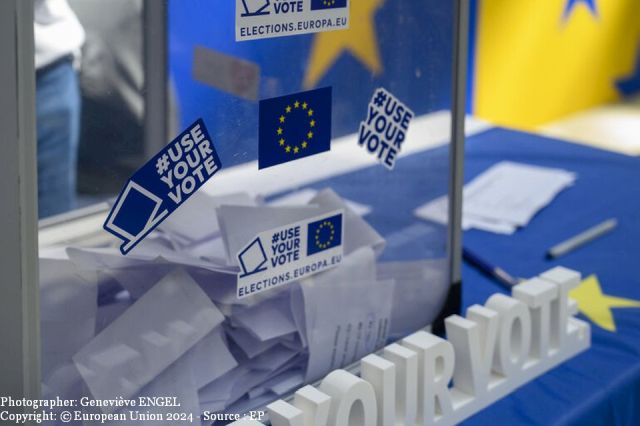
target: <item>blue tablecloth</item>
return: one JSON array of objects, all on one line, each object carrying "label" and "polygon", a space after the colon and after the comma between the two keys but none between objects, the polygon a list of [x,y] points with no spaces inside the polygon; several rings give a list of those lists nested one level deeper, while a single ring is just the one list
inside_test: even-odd
[{"label": "blue tablecloth", "polygon": [[[494,264],[499,265],[520,277],[533,277],[559,264],[579,271],[586,277],[596,273],[604,293],[640,301],[640,159],[520,132],[496,128],[467,139],[465,177],[468,181],[498,162],[504,160],[566,169],[578,174],[576,184],[563,192],[534,218],[529,225],[509,237],[473,230],[464,233],[464,245]],[[612,333],[592,324],[593,343],[591,349],[529,384],[466,421],[464,425],[640,425],[640,309],[613,309],[617,331]],[[335,187],[342,196],[371,205],[375,213],[366,219],[388,239],[388,245],[383,256],[386,260],[444,256],[445,228],[417,220],[412,213],[413,209],[431,199],[446,193],[448,173],[448,147],[441,147],[400,159],[401,174],[387,172],[378,166],[335,177],[315,185],[318,189],[328,186]],[[545,260],[546,249],[612,216],[619,220],[619,226],[614,232],[556,261]],[[463,268],[463,307],[482,303],[493,294],[505,290],[466,264]],[[390,241],[401,230],[412,233],[413,238],[406,238],[399,246]],[[412,177],[412,184],[401,184],[408,175]],[[377,191],[370,191],[371,182],[375,182]]]},{"label": "blue tablecloth", "polygon": [[[576,184],[562,193],[533,219],[531,223],[511,236],[504,236],[473,230],[464,233],[464,244],[494,264],[501,266],[520,277],[534,276],[556,265],[561,265],[580,271],[585,277],[596,273],[604,294],[640,300],[640,159],[510,130],[494,129],[468,139],[465,171],[467,182],[498,161],[505,160],[566,169],[578,173]],[[613,332],[605,330],[592,323],[592,348],[534,381],[466,421],[463,425],[640,425],[640,308],[612,309],[617,329]],[[619,219],[619,226],[614,232],[556,261],[544,260],[545,251],[554,244],[610,217]],[[492,294],[503,289],[466,264],[463,269],[463,305],[481,304]]]}]

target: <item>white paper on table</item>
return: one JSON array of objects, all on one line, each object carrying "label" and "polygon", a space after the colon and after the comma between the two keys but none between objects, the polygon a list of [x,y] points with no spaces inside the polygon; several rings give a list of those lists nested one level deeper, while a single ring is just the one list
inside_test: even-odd
[{"label": "white paper on table", "polygon": [[367,247],[358,250],[346,257],[340,267],[309,278],[301,282],[305,306],[309,358],[305,381],[312,381],[320,378],[332,370],[343,367],[357,360],[381,346],[386,342],[392,306],[389,302],[393,296],[393,281],[376,282],[375,255],[371,248]]},{"label": "white paper on table", "polygon": [[[554,169],[504,161],[495,165],[464,186],[462,230],[473,228],[501,234],[511,234],[520,226],[526,226],[536,213],[551,202],[561,191],[574,183],[576,174],[560,169]],[[445,225],[448,223],[448,199],[446,195],[435,199],[417,208],[414,212],[417,217]]]},{"label": "white paper on table", "polygon": [[202,388],[230,371],[239,364],[229,350],[224,337],[223,327],[219,326],[192,347],[184,356],[191,366],[193,379],[197,389]]},{"label": "white paper on table", "polygon": [[[318,194],[317,190],[310,188],[305,188],[300,190],[292,192],[277,198],[269,202],[268,205],[276,207],[291,206],[298,206],[311,204],[312,199]],[[372,207],[355,201],[343,198],[345,205],[352,211],[361,217],[370,214],[372,210]]]},{"label": "white paper on table", "polygon": [[285,207],[273,207],[221,206],[217,209],[222,237],[224,241],[229,264],[238,265],[237,255],[247,244],[261,232],[266,231],[320,215],[326,211],[313,206]]},{"label": "white paper on table", "polygon": [[[177,269],[160,281],[130,308],[77,353],[73,359],[95,399],[112,399],[121,395],[126,399],[132,397],[223,321],[224,317],[192,278],[181,269]],[[106,413],[111,408],[105,407]]]},{"label": "white paper on table", "polygon": [[[446,227],[449,221],[448,208],[448,196],[445,195],[437,198],[415,209],[414,213],[418,218],[437,223]],[[462,229],[466,231],[473,228],[495,233],[509,235],[516,231],[517,226],[510,223],[492,220],[485,218],[473,216],[467,213],[465,208],[462,220]]]},{"label": "white paper on table", "polygon": [[158,228],[163,231],[172,233],[178,235],[191,241],[199,241],[216,235],[219,231],[219,226],[216,213],[216,208],[222,205],[242,205],[249,206],[256,205],[256,200],[247,193],[237,193],[224,196],[215,197],[208,195],[202,191],[198,191],[189,198],[186,203],[169,216]]},{"label": "white paper on table", "polygon": [[65,363],[71,362],[71,357],[94,337],[97,311],[97,274],[90,272],[80,272],[70,260],[39,259],[40,292],[40,319],[42,346],[42,376],[45,380],[54,369]]},{"label": "white paper on table", "polygon": [[396,262],[378,263],[377,268],[377,279],[381,281],[388,280],[393,280],[394,284],[391,313],[390,330],[390,338],[395,340],[423,328],[434,321],[441,310],[448,295],[449,287],[447,268],[448,264],[445,259],[404,262]]},{"label": "white paper on table", "polygon": [[344,226],[344,253],[347,255],[362,247],[372,247],[378,257],[384,249],[385,245],[385,240],[374,228],[361,217],[348,207],[342,198],[331,189],[326,189],[319,192],[310,202],[310,204],[319,206],[326,211],[341,209],[345,209]]},{"label": "white paper on table", "polygon": [[504,161],[493,166],[465,186],[464,200],[465,212],[472,215],[511,223],[524,227],[538,211],[551,202],[560,191],[573,184],[576,178],[575,174],[561,169],[548,168]]}]

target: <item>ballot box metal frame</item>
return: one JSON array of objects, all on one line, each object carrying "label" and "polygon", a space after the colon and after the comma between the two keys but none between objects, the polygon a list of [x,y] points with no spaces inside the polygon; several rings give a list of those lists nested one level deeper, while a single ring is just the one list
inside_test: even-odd
[{"label": "ballot box metal frame", "polygon": [[[40,342],[39,323],[38,244],[49,244],[61,239],[82,241],[105,238],[101,225],[110,205],[103,203],[38,222],[37,213],[37,185],[35,111],[35,80],[32,0],[6,0],[0,3],[0,50],[5,58],[0,65],[0,93],[9,95],[0,97],[0,121],[3,131],[0,147],[0,230],[3,240],[0,246],[2,277],[0,288],[0,337],[2,341],[0,384],[0,394],[20,398],[38,398],[40,394]],[[437,332],[441,332],[444,318],[461,310],[462,201],[468,48],[468,36],[470,11],[469,0],[455,0],[454,27],[451,138],[449,148],[449,214],[447,248],[450,290],[445,306],[432,327]],[[150,155],[154,147],[159,148],[158,141],[166,141],[168,130],[165,124],[168,110],[167,23],[167,1],[145,0],[145,65],[146,97],[145,133]]]}]

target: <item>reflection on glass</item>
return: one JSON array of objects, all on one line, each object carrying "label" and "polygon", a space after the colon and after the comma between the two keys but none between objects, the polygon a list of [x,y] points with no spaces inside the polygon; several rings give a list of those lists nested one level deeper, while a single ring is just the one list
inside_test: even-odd
[{"label": "reflection on glass", "polygon": [[[113,399],[168,395],[179,399],[181,410],[199,416],[202,411],[240,413],[266,404],[324,376],[331,369],[345,367],[386,344],[435,321],[449,291],[446,225],[418,220],[415,208],[448,192],[452,70],[453,2],[352,1],[350,30],[236,43],[234,3],[185,0],[169,2],[169,69],[180,111],[180,130],[202,117],[223,166],[215,176],[125,257],[114,240],[101,229],[108,212],[95,212],[78,222],[51,227],[41,232],[41,248],[43,363],[43,393],[50,397]],[[126,24],[140,19],[139,2],[109,2],[108,11],[95,2],[71,1],[87,31],[82,80],[84,103],[80,158],[80,195],[116,195],[132,172],[143,165],[141,83],[139,32]],[[255,241],[260,234],[301,222],[308,233],[303,246],[312,248],[297,254],[293,239],[287,256],[320,256],[340,247],[340,261],[325,270],[313,264],[297,268],[295,278],[277,276],[248,283],[246,297],[238,297],[238,274],[263,273],[279,246],[274,239]],[[390,135],[403,147],[391,171],[361,142],[361,123],[370,118],[370,104],[382,87],[405,104],[396,114],[404,132],[400,141],[396,128]],[[322,125],[332,144],[298,160],[294,156],[323,135]],[[296,99],[295,94],[332,87],[327,101]],[[264,110],[270,126],[260,129],[261,100],[275,99],[261,106],[279,105],[278,114]],[[269,168],[260,169],[262,150],[280,150]],[[120,408],[87,407],[86,412],[120,413]],[[288,144],[284,139],[303,128],[303,137]],[[299,126],[285,126],[293,116],[309,121]],[[156,407],[153,412],[173,412],[172,407]],[[284,232],[282,239],[294,238],[296,234]]]}]

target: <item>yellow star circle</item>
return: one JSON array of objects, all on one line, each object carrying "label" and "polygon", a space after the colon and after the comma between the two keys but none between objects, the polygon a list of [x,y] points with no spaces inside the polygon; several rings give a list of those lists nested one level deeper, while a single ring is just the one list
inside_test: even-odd
[{"label": "yellow star circle", "polygon": [[[321,249],[325,249],[329,247],[332,243],[335,237],[335,228],[333,224],[329,221],[325,221],[317,227],[315,234],[315,243],[317,247]],[[320,241],[320,234],[324,228],[328,228],[330,230],[329,237],[326,241]]]},{"label": "yellow star circle", "polygon": [[[295,155],[299,154],[301,150],[307,149],[309,146],[309,141],[304,139],[298,144],[293,145],[291,144],[285,144],[286,131],[285,122],[289,122],[286,116],[291,114],[295,123],[295,110],[300,110],[302,108],[301,114],[310,117],[314,116],[315,112],[314,110],[309,108],[309,103],[305,101],[306,102],[300,103],[297,99],[293,104],[293,108],[291,105],[287,105],[284,109],[284,114],[278,117],[278,122],[279,126],[276,132],[278,136],[285,136],[278,139],[278,145],[283,148],[287,154],[293,153]],[[307,134],[306,132],[307,139],[311,140],[314,136],[314,134],[311,130],[316,124],[316,120],[312,119],[309,123],[309,128]]]}]

